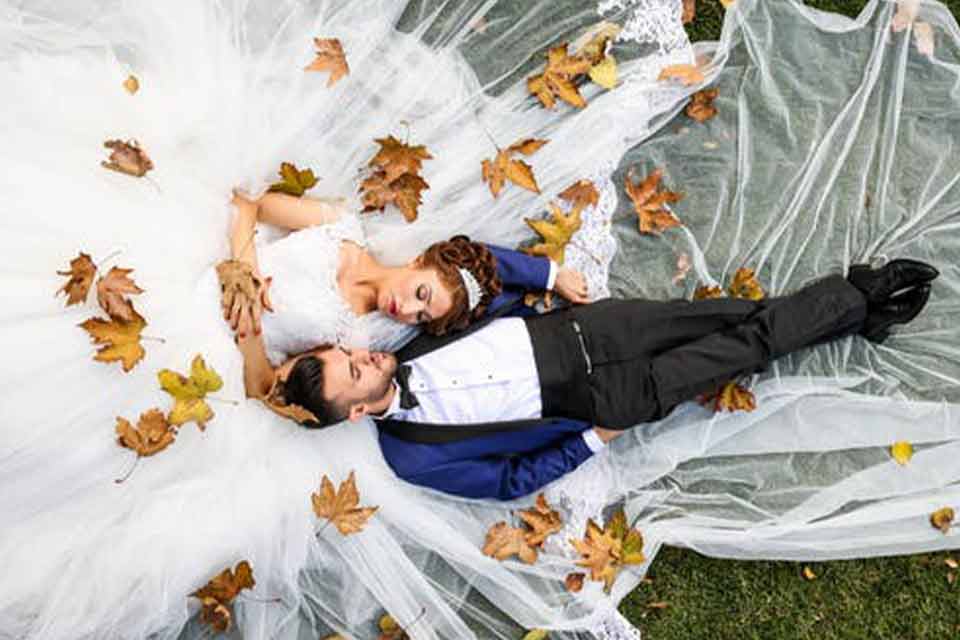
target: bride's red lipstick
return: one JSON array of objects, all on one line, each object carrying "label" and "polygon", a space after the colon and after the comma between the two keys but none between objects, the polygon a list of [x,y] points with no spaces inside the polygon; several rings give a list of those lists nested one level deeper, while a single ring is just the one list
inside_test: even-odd
[{"label": "bride's red lipstick", "polygon": [[395,299],[391,298],[389,305],[389,313],[391,316],[396,317],[397,315],[397,305]]}]

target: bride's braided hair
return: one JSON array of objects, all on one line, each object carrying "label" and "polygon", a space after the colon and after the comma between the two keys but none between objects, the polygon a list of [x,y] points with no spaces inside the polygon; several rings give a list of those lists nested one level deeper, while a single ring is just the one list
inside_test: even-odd
[{"label": "bride's braided hair", "polygon": [[[466,235],[457,235],[446,241],[434,243],[419,257],[419,266],[425,268],[437,268],[441,281],[452,293],[453,304],[451,310],[443,316],[433,319],[423,326],[427,332],[436,335],[441,335],[453,330],[460,330],[468,326],[471,321],[482,316],[489,305],[502,289],[502,284],[497,272],[497,264],[495,256],[485,245],[471,241]],[[481,301],[472,312],[468,308],[467,294],[458,268],[467,269],[474,277],[483,290]]]}]

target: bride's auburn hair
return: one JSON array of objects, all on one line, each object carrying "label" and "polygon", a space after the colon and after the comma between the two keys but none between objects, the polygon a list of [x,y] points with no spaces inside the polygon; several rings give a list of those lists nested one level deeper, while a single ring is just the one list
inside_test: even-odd
[{"label": "bride's auburn hair", "polygon": [[[428,333],[439,335],[466,328],[471,321],[482,316],[489,305],[503,289],[497,270],[496,256],[483,244],[474,242],[464,235],[456,235],[449,240],[435,243],[429,247],[418,257],[417,264],[418,268],[435,268],[438,272],[441,281],[452,293],[452,306],[449,312],[426,323],[424,327]],[[467,269],[478,282],[483,292],[480,302],[472,312],[468,309],[468,296],[460,273],[459,268]]]}]

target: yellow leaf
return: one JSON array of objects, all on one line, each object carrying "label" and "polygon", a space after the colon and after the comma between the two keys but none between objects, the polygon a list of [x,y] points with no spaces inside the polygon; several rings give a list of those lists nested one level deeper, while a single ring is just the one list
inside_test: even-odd
[{"label": "yellow leaf", "polygon": [[720,0],[721,5],[725,8],[723,9],[728,9],[735,4],[735,0]]},{"label": "yellow leaf", "polygon": [[139,89],[139,80],[132,74],[127,77],[123,83],[123,87],[126,91],[132,95],[136,93]]},{"label": "yellow leaf", "polygon": [[765,294],[760,284],[756,279],[754,270],[746,267],[741,267],[735,272],[733,280],[730,285],[728,290],[730,295],[735,298],[754,300],[760,300],[764,298]]},{"label": "yellow leaf", "polygon": [[523,636],[522,640],[547,640],[549,636],[548,631],[541,629],[535,629],[529,631]]},{"label": "yellow leaf", "polygon": [[953,509],[949,507],[944,507],[937,510],[931,514],[930,519],[931,525],[935,528],[939,529],[942,533],[947,534],[955,517],[955,513]]},{"label": "yellow leaf", "polygon": [[601,62],[593,66],[589,71],[589,78],[595,83],[607,89],[612,89],[616,87],[617,83],[617,66],[616,61],[613,56],[607,54]]},{"label": "yellow leaf", "polygon": [[293,163],[286,162],[282,162],[280,170],[278,172],[282,180],[272,184],[267,191],[274,192],[279,192],[298,197],[302,196],[305,192],[313,187],[317,184],[318,180],[311,169],[298,170]]},{"label": "yellow leaf", "polygon": [[563,264],[565,247],[575,233],[581,226],[580,210],[576,209],[565,215],[557,205],[550,203],[551,215],[552,220],[541,220],[525,219],[526,224],[542,237],[543,241],[523,251],[530,254],[547,256],[558,264]]},{"label": "yellow leaf", "polygon": [[108,322],[100,318],[91,318],[78,325],[88,332],[95,344],[107,345],[99,348],[93,359],[103,362],[121,361],[124,372],[130,371],[144,356],[145,352],[140,343],[141,333],[147,322],[133,309],[133,320],[128,322],[112,319]]},{"label": "yellow leaf", "polygon": [[532,168],[522,160],[512,159],[512,154],[518,152],[528,156],[533,154],[549,141],[531,138],[521,140],[504,149],[499,150],[494,160],[484,159],[481,164],[483,181],[487,182],[492,195],[497,198],[507,179],[521,187],[536,193],[540,193]]},{"label": "yellow leaf", "polygon": [[327,82],[328,87],[332,86],[343,77],[349,74],[349,67],[340,40],[335,38],[329,39],[313,38],[316,50],[316,59],[304,69],[307,71],[331,72]]},{"label": "yellow leaf", "polygon": [[201,356],[197,355],[192,361],[190,378],[169,369],[163,369],[157,373],[161,388],[173,396],[175,403],[168,417],[171,424],[179,426],[191,421],[196,422],[201,430],[205,430],[206,422],[214,417],[214,413],[204,400],[208,392],[219,390],[222,386],[222,379],[213,369],[206,366]]},{"label": "yellow leaf", "polygon": [[896,462],[901,465],[906,465],[908,461],[912,458],[913,452],[913,447],[908,441],[897,441],[890,447],[890,453]]},{"label": "yellow leaf", "polygon": [[339,488],[335,491],[331,480],[324,474],[321,480],[320,493],[312,493],[311,498],[313,509],[316,516],[332,522],[338,530],[344,536],[362,531],[370,517],[377,511],[378,507],[358,507],[359,497],[355,482],[355,475],[352,470],[347,479],[340,484]]},{"label": "yellow leaf", "polygon": [[804,579],[811,581],[816,580],[817,576],[809,566],[804,566],[802,572]]}]

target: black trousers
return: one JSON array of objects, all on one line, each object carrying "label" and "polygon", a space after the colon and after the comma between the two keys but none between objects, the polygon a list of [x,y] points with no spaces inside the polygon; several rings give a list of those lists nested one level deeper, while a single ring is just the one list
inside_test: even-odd
[{"label": "black trousers", "polygon": [[867,311],[866,297],[843,277],[835,274],[789,295],[758,301],[725,298],[696,301],[606,300],[556,313],[527,319],[540,377],[544,416],[557,416],[583,420],[605,428],[620,429],[663,418],[677,406],[740,375],[756,372],[777,358],[797,350],[855,333],[862,327]]}]

